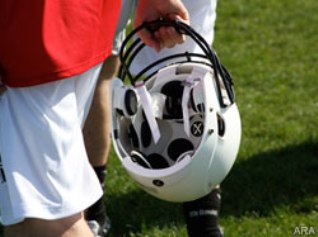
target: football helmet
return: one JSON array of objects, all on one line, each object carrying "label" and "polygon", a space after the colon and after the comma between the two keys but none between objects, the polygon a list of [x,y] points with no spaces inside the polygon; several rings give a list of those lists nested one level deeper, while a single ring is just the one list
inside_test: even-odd
[{"label": "football helmet", "polygon": [[[219,60],[216,54],[201,36],[188,25],[178,21],[158,21],[145,23],[131,32],[124,41],[120,53],[121,66],[117,78],[112,80],[111,87],[112,138],[115,151],[123,166],[133,180],[137,182],[146,192],[160,199],[173,202],[182,202],[197,199],[207,194],[226,177],[234,163],[238,152],[241,134],[241,125],[239,113],[235,100],[231,76]],[[172,26],[181,33],[186,35],[187,40],[192,40],[202,48],[202,53],[183,52],[162,58],[145,66],[140,72],[134,73],[130,70],[136,56],[146,46],[138,37],[138,31],[146,29],[152,31],[161,26]]]}]

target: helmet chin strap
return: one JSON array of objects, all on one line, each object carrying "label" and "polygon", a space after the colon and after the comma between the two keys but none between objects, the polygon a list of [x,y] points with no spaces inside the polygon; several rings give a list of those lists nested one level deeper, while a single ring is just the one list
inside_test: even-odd
[{"label": "helmet chin strap", "polygon": [[139,81],[135,83],[135,88],[140,98],[140,104],[144,112],[151,131],[152,136],[155,143],[159,143],[158,142],[161,136],[158,124],[153,113],[152,104],[152,98],[145,85],[143,81]]},{"label": "helmet chin strap", "polygon": [[187,136],[189,137],[190,135],[190,120],[188,104],[190,97],[190,93],[192,88],[196,86],[201,80],[201,79],[197,77],[192,77],[194,76],[190,75],[183,81],[184,89],[183,88],[182,102],[182,110],[183,116],[184,130]]}]

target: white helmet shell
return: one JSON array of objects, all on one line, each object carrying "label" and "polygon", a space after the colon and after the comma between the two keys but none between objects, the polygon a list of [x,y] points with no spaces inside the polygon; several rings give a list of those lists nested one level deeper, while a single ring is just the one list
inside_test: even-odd
[{"label": "white helmet shell", "polygon": [[218,67],[208,64],[206,60],[196,61],[189,60],[168,65],[163,67],[147,79],[127,85],[123,83],[123,78],[112,79],[111,90],[112,138],[116,153],[123,166],[133,180],[137,182],[146,192],[160,199],[175,202],[183,202],[197,199],[207,194],[226,177],[233,165],[239,149],[241,134],[241,124],[238,109],[232,97],[228,94],[227,85],[224,80],[216,71]]}]

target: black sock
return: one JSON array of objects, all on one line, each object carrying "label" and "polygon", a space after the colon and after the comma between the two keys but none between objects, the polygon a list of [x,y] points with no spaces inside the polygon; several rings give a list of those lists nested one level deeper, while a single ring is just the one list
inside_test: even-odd
[{"label": "black sock", "polygon": [[103,189],[104,187],[104,183],[107,173],[107,166],[105,165],[101,166],[97,166],[93,167],[94,170],[102,187]]},{"label": "black sock", "polygon": [[220,189],[213,189],[209,194],[199,199],[192,201],[183,203],[183,210],[187,227],[189,237],[222,237],[221,231],[218,222],[219,213],[221,201],[220,198]]},{"label": "black sock", "polygon": [[[95,220],[101,225],[107,221],[106,209],[105,204],[103,198],[104,194],[100,199],[96,201],[93,205],[88,208],[85,215],[87,220]],[[103,189],[104,189],[104,183],[106,176],[107,172],[106,165],[102,166],[94,167],[93,168],[96,174]]]}]

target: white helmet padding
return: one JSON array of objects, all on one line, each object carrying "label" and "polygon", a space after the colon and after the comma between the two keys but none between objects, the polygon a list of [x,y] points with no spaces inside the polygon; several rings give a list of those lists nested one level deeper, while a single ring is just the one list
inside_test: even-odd
[{"label": "white helmet padding", "polygon": [[233,95],[229,95],[227,86],[232,84],[225,81],[223,77],[215,72],[216,65],[207,63],[206,58],[199,61],[189,60],[189,53],[186,60],[165,66],[148,77],[144,80],[135,81],[130,73],[127,64],[120,70],[125,70],[131,80],[131,85],[127,85],[122,81],[126,78],[116,78],[112,80],[111,88],[112,137],[115,150],[123,166],[131,177],[148,193],[158,198],[169,201],[178,202],[190,201],[201,197],[207,194],[226,177],[236,158],[240,143],[241,127],[239,113]]}]

